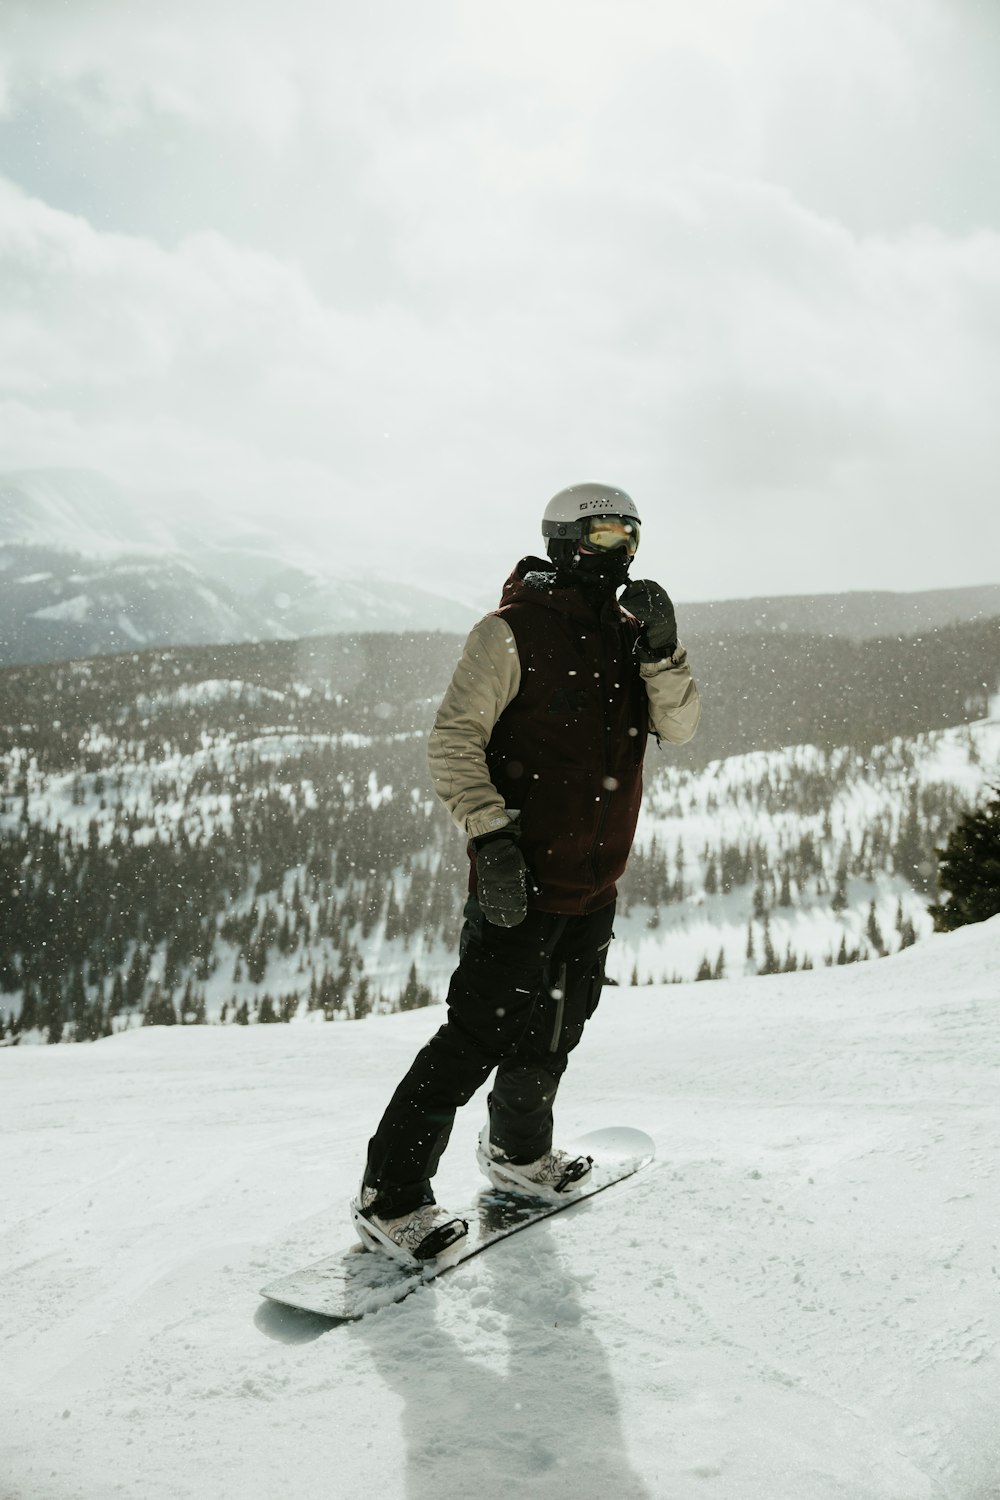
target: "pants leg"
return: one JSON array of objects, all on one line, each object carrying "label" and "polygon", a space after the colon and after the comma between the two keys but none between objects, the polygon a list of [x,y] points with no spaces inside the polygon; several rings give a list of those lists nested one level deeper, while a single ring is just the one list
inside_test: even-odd
[{"label": "pants leg", "polygon": [[[369,1145],[366,1184],[377,1187],[386,1213],[404,1213],[434,1198],[430,1185],[450,1136],[457,1108],[468,1102],[498,1065],[509,1059],[514,1066],[508,1091],[501,1090],[500,1118],[537,1109],[540,1094],[551,1143],[551,1103],[569,1051],[581,1036],[590,1000],[583,976],[593,972],[600,943],[587,942],[585,928],[595,922],[594,932],[610,931],[613,908],[580,919],[532,910],[521,925],[506,930],[485,922],[476,902],[469,901],[459,960],[449,988],[447,1021],[420,1052],[396,1090]],[[565,952],[568,980],[554,1051],[542,1041],[556,1035],[555,1009],[560,1005],[550,980],[556,947]],[[568,927],[578,923],[576,936],[564,942]],[[514,1096],[508,1112],[503,1104],[508,1092]]]},{"label": "pants leg", "polygon": [[507,929],[487,924],[476,902],[469,900],[460,947],[460,959],[449,988],[447,1021],[421,1050],[397,1088],[369,1145],[365,1183],[377,1187],[387,1213],[404,1213],[434,1198],[430,1184],[449,1138],[457,1108],[468,1102],[505,1055],[513,1052],[530,1019],[562,917],[533,910],[519,927]]},{"label": "pants leg", "polygon": [[603,983],[606,954],[611,941],[615,909],[613,905],[587,916],[569,917],[558,936],[543,981],[544,989],[514,1053],[500,1061],[489,1103],[491,1141],[515,1162],[532,1162],[551,1149],[553,1137],[553,1103],[571,1051],[581,1040],[585,1024],[597,1007]]}]

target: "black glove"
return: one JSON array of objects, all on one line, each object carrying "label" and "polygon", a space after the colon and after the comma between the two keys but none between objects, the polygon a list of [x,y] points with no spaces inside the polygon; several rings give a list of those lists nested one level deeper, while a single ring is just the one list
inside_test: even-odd
[{"label": "black glove", "polygon": [[527,914],[527,886],[525,861],[518,846],[518,833],[513,826],[472,840],[476,853],[477,885],[478,900],[487,921],[499,927],[513,927],[523,922]]},{"label": "black glove", "polygon": [[677,628],[674,605],[661,585],[651,580],[632,580],[619,598],[619,604],[638,620],[643,630],[636,647],[636,654],[642,661],[658,661],[673,655],[677,646]]}]

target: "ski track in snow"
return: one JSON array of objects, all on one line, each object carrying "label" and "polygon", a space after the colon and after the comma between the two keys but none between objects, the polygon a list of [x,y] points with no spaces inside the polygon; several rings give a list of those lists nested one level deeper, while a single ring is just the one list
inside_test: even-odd
[{"label": "ski track in snow", "polygon": [[[260,1301],[259,1286],[350,1241],[346,1207],[377,1112],[441,1012],[419,1012],[329,1027],[149,1028],[88,1045],[0,1051],[0,1267],[7,1296],[0,1340],[0,1495],[5,1500],[219,1500],[317,1500],[377,1491],[391,1500],[440,1500],[441,1495],[637,1500],[989,1500],[1000,1493],[997,1065],[1000,1061],[1000,918],[867,965],[738,982],[607,991],[560,1094],[560,1134],[628,1122],[657,1138],[658,1161],[630,1183],[499,1246],[400,1304],[344,1329]],[[438,1183],[441,1201],[459,1204],[476,1180],[472,1156],[483,1096],[462,1113]]]}]

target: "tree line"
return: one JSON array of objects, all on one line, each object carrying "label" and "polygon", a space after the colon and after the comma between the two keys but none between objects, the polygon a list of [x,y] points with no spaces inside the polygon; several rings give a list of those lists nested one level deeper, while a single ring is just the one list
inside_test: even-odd
[{"label": "tree line", "polygon": [[[6,1037],[36,1028],[52,1039],[103,1035],[140,1017],[193,1025],[205,1019],[208,990],[215,996],[212,1017],[236,1024],[306,1016],[346,1019],[435,999],[414,960],[390,985],[373,972],[371,943],[399,954],[454,946],[467,875],[462,841],[431,790],[426,767],[426,729],[457,650],[453,637],[367,637],[151,652],[0,672],[0,1005]],[[691,896],[749,893],[746,956],[762,973],[805,964],[805,956],[774,950],[771,916],[804,903],[844,911],[849,881],[895,872],[925,897],[934,893],[935,850],[964,812],[954,787],[917,782],[913,742],[896,738],[876,748],[850,745],[786,759],[762,756],[757,773],[744,773],[737,799],[776,835],[716,833],[697,847],[682,835],[692,812],[706,813],[723,831],[733,802],[724,761],[711,770],[650,750],[647,807],[663,828],[680,827],[680,839],[658,835],[636,847],[622,888],[621,910],[647,908],[650,927]],[[901,802],[875,810],[857,835],[834,826],[829,810],[862,765],[875,782],[911,783]],[[981,707],[972,689],[994,622],[941,632],[936,663],[964,661],[962,715]],[[707,730],[735,685],[736,647],[731,641],[703,654]],[[830,950],[826,962],[848,962],[886,947],[873,934]],[[755,671],[742,654],[742,704],[753,698]],[[697,978],[719,977],[724,970],[716,953],[704,955]],[[825,696],[814,703],[813,730],[826,716]],[[873,673],[854,692],[855,706],[866,699]],[[893,941],[913,940],[902,915]]]}]

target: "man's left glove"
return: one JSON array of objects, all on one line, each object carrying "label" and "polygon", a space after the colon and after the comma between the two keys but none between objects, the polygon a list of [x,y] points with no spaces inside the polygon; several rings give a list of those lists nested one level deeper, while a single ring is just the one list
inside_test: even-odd
[{"label": "man's left glove", "polygon": [[619,604],[635,617],[643,628],[635,652],[642,661],[658,661],[673,655],[677,647],[677,627],[674,606],[667,593],[659,584],[651,580],[633,580],[619,598]]},{"label": "man's left glove", "polygon": [[525,861],[518,846],[518,835],[515,826],[471,840],[476,853],[477,887],[478,900],[487,921],[494,925],[507,928],[519,925],[527,916],[527,885]]}]

